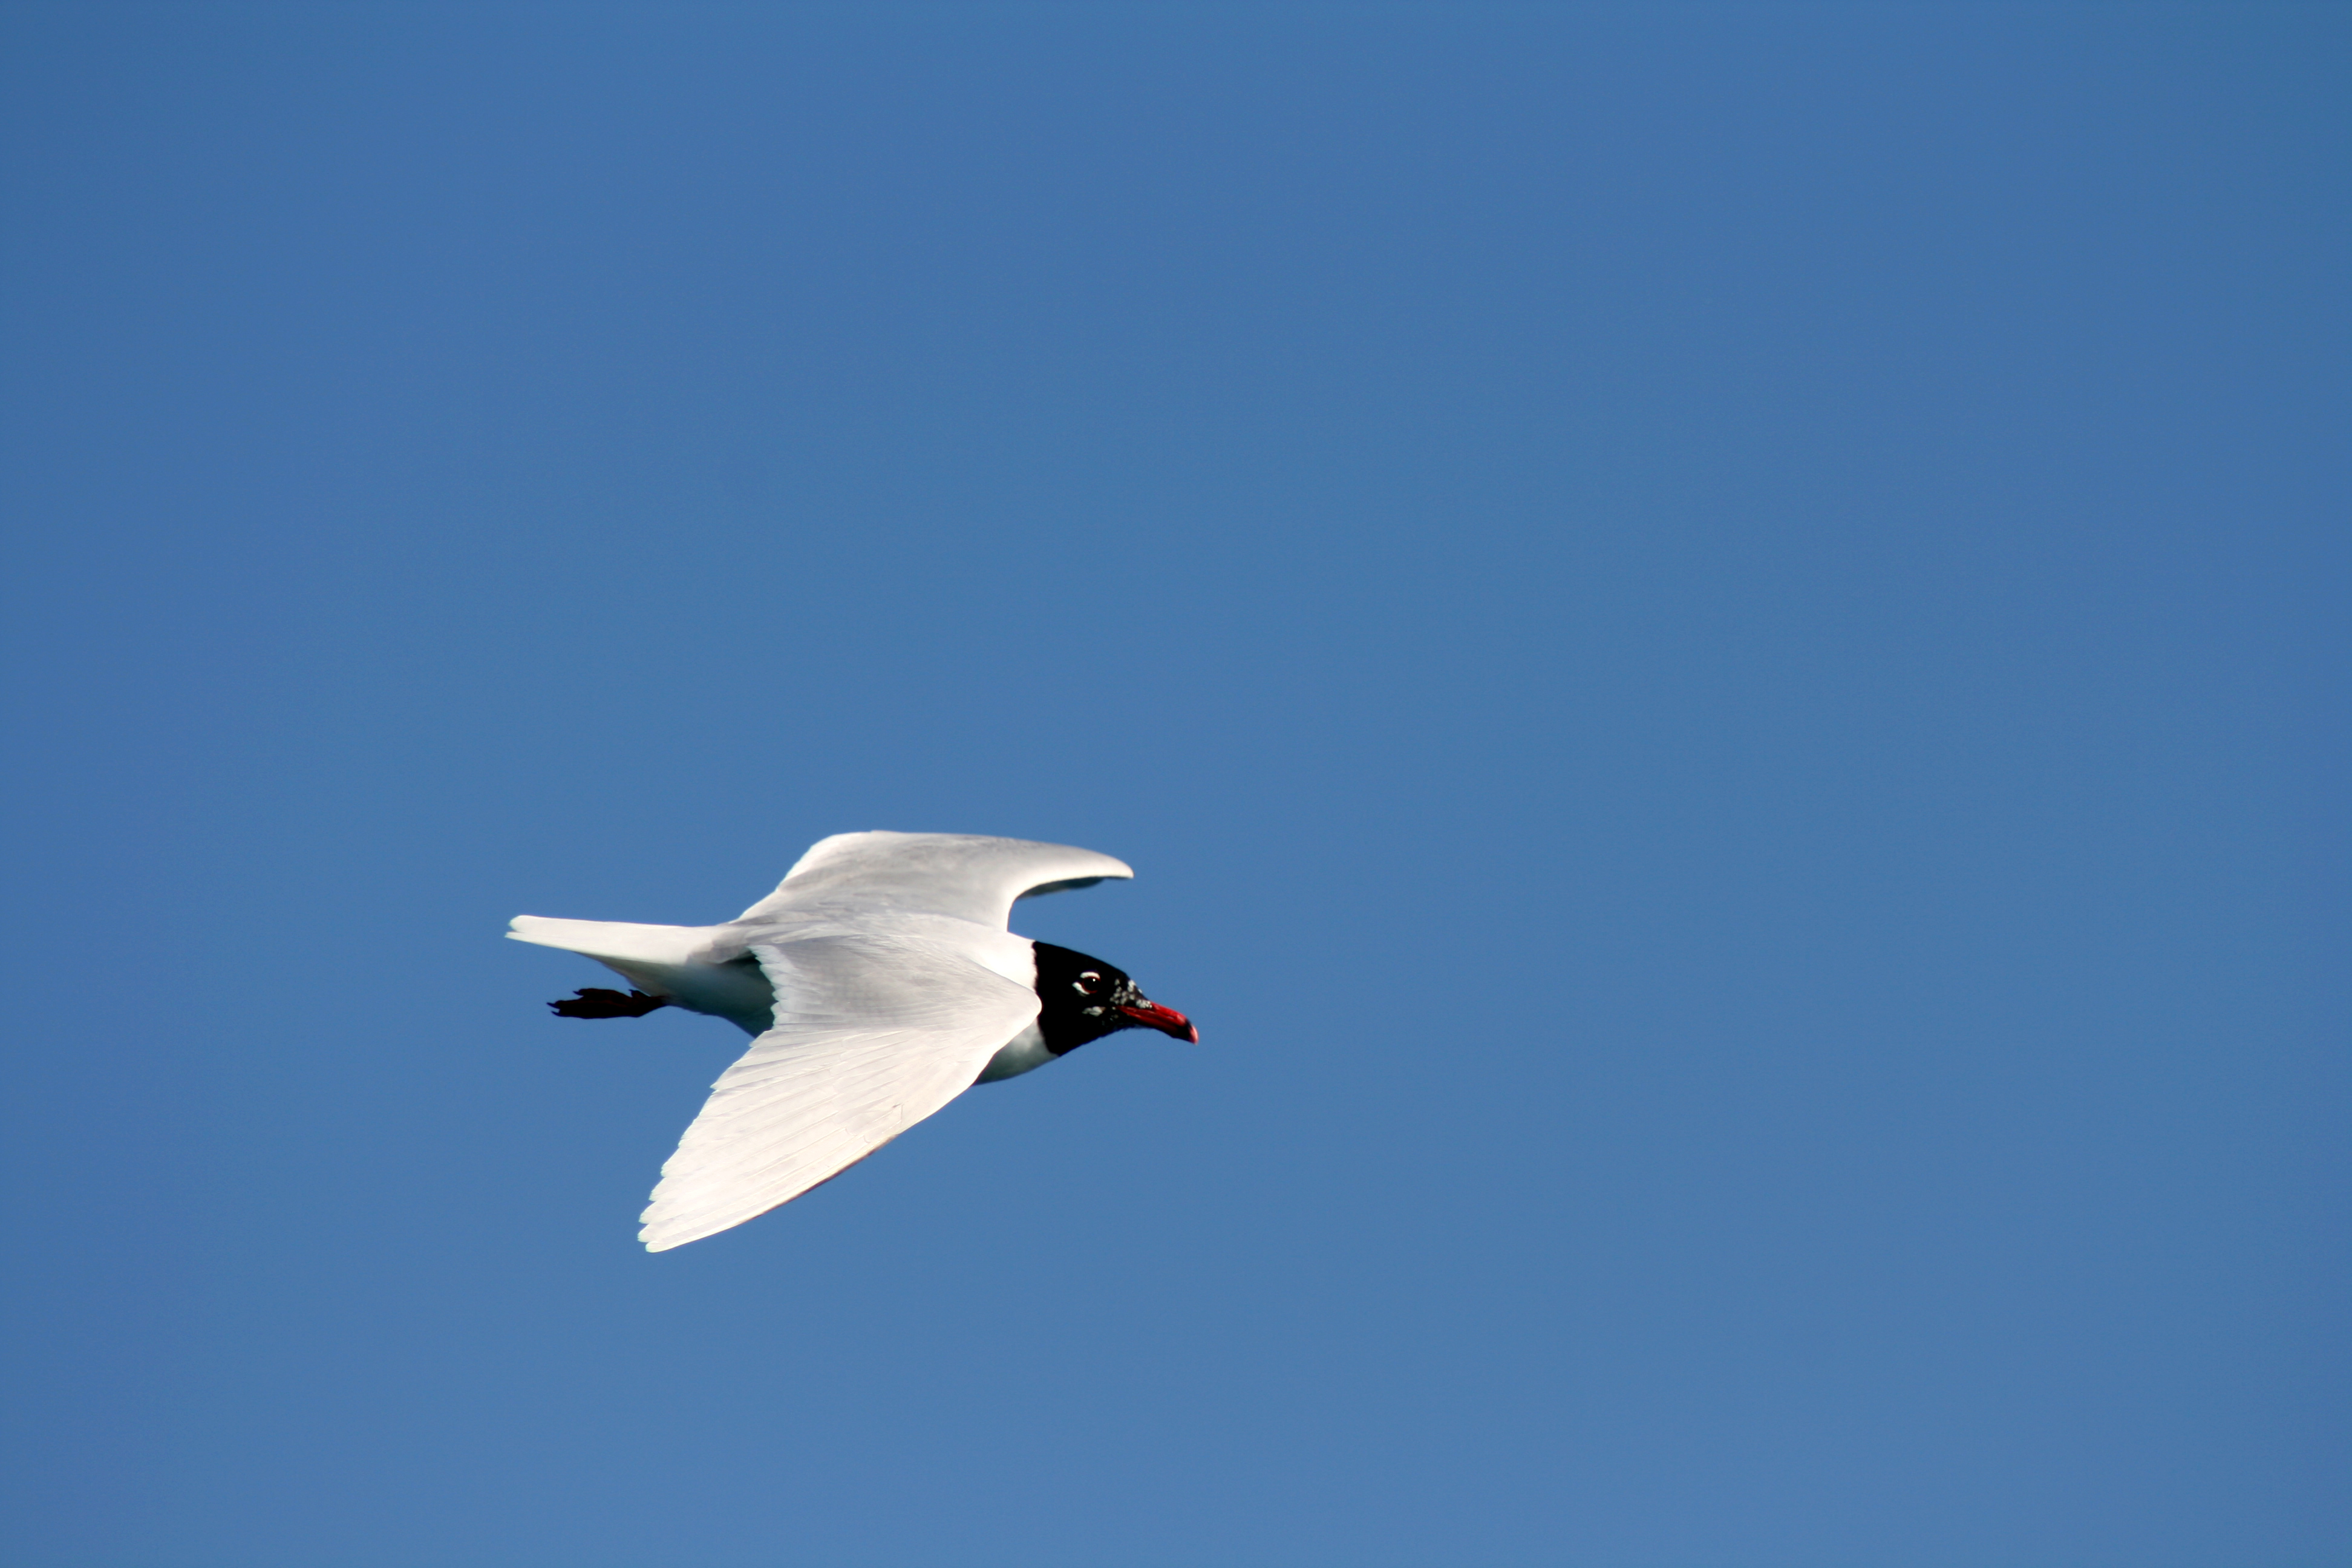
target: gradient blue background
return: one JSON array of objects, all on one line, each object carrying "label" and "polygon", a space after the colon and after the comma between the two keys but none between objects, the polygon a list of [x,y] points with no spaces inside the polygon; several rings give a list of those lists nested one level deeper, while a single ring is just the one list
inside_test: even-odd
[{"label": "gradient blue background", "polygon": [[[646,8],[74,5],[1,13],[9,786],[0,1556],[22,1565],[2337,1564],[2352,1554],[2346,1342],[2346,447],[2352,16],[2344,7]],[[1024,906],[1016,928],[1109,957],[1202,1024],[1202,1047],[1131,1035],[963,1101],[802,1205],[661,1258],[632,1240],[656,1169],[741,1037],[711,1019],[565,1024],[541,1005],[604,972],[498,938],[510,913],[698,922],[732,916],[822,834],[876,826],[1036,836],[1119,854],[1138,882]]]}]

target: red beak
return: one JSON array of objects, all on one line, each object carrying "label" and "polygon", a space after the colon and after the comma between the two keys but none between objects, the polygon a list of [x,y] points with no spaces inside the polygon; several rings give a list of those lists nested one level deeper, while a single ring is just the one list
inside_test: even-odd
[{"label": "red beak", "polygon": [[1139,1023],[1180,1039],[1198,1044],[1200,1038],[1197,1029],[1183,1015],[1172,1009],[1154,1004],[1146,1004],[1139,1006],[1118,1006],[1118,1011]]}]

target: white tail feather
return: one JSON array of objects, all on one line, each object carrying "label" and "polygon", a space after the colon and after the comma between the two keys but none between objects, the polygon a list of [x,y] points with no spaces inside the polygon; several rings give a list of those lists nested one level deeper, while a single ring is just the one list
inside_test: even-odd
[{"label": "white tail feather", "polygon": [[513,940],[581,953],[602,961],[672,965],[708,960],[716,928],[568,920],[523,915],[513,918],[508,936]]}]

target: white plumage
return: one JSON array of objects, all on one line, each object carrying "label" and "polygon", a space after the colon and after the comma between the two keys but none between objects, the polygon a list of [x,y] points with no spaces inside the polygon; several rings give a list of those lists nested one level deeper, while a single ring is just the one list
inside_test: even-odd
[{"label": "white plumage", "polygon": [[733,1019],[757,1038],[725,1073],[663,1170],[639,1236],[649,1250],[665,1250],[738,1225],[829,1179],[945,1105],[982,1075],[1008,1076],[1046,1059],[1034,1047],[1039,1005],[1033,946],[1005,929],[1017,899],[1133,875],[1120,860],[1079,848],[988,837],[872,832],[833,836],[813,846],[770,896],[721,926],[682,927],[517,917],[510,938],[592,955],[660,1000]]}]

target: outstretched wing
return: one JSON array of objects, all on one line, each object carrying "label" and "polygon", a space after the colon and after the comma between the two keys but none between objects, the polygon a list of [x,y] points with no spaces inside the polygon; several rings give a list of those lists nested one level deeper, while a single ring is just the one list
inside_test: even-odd
[{"label": "outstretched wing", "polygon": [[863,935],[835,935],[752,945],[777,994],[774,1024],[715,1083],[713,1092],[664,1168],[639,1236],[650,1251],[668,1249],[733,1226],[811,1189],[876,1150],[969,1088],[992,1055],[1035,1018],[1036,993],[937,942]]},{"label": "outstretched wing", "polygon": [[740,920],[753,921],[812,906],[853,905],[864,910],[944,914],[1003,931],[1014,900],[1023,898],[1134,875],[1129,868],[1114,858],[1071,847],[991,837],[876,831],[832,836],[817,843],[802,857],[772,896],[747,910]]}]

